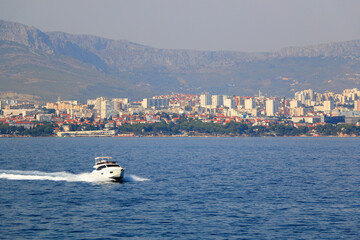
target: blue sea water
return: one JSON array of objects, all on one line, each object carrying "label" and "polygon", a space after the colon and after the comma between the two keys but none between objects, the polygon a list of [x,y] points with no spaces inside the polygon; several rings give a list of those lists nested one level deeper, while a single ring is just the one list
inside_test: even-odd
[{"label": "blue sea water", "polygon": [[[0,239],[215,239],[360,239],[360,138],[9,138],[0,140]],[[100,182],[90,176],[95,155],[110,155],[126,168],[125,182],[121,183]]]}]

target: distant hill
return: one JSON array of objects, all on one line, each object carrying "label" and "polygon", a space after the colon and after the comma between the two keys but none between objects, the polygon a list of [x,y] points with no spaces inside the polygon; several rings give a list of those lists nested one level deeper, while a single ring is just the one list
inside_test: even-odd
[{"label": "distant hill", "polygon": [[158,94],[166,94],[172,92],[197,93],[205,92],[234,95],[255,95],[259,90],[270,95],[292,96],[294,91],[311,88],[320,91],[330,90],[339,91],[345,88],[360,87],[360,41],[352,41],[317,45],[305,47],[288,47],[276,52],[262,53],[250,53],[226,51],[205,51],[157,49],[123,40],[112,40],[94,36],[69,34],[60,32],[43,32],[33,27],[0,20],[0,92],[10,91],[41,96],[45,99],[55,99],[59,96],[63,98],[74,98],[82,100],[99,96],[141,98]]}]

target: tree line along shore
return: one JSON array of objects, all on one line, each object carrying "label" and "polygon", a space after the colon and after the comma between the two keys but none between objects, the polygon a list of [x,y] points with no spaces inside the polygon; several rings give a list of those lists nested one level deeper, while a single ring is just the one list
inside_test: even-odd
[{"label": "tree line along shore", "polygon": [[[156,136],[208,136],[258,137],[274,137],[297,136],[351,136],[355,137],[360,136],[360,126],[349,124],[334,124],[326,123],[312,125],[284,123],[271,123],[265,126],[263,125],[255,126],[244,123],[236,122],[231,122],[224,124],[208,123],[197,120],[183,120],[176,123],[167,123],[164,121],[152,123],[122,124],[122,126],[115,126],[108,129],[115,130],[115,135],[122,136],[128,134],[132,136],[141,136],[145,137]],[[33,128],[27,128],[20,126],[12,126],[8,124],[0,124],[0,133],[1,137],[46,137],[57,136],[56,133],[64,130],[55,123],[47,122],[35,123]],[[104,126],[90,125],[85,126],[78,124],[70,124],[68,127],[68,132],[77,131],[82,131],[103,130]]]}]

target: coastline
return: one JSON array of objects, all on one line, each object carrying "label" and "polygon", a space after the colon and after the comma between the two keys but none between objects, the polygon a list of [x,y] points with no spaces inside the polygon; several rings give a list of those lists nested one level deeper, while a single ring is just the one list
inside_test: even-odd
[{"label": "coastline", "polygon": [[324,138],[322,137],[331,138],[359,138],[360,136],[354,135],[327,135],[329,136],[321,135],[311,136],[305,135],[287,136],[289,135],[279,136],[253,136],[245,135],[241,136],[223,135],[219,136],[209,135],[196,135],[190,136],[172,135],[168,135],[146,136],[115,136],[117,135],[111,136],[72,136],[60,137],[55,135],[45,136],[33,136],[27,135],[29,136],[11,135],[0,135],[0,138],[292,138],[296,137],[305,138]]}]

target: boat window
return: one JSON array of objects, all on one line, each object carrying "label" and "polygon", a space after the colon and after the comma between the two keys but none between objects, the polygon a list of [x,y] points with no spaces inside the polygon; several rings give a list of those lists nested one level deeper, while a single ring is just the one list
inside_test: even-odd
[{"label": "boat window", "polygon": [[119,167],[119,165],[115,164],[111,164],[107,165],[107,167]]},{"label": "boat window", "polygon": [[100,170],[104,168],[106,168],[106,166],[104,165],[99,167],[95,170]]}]

